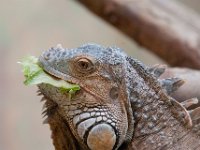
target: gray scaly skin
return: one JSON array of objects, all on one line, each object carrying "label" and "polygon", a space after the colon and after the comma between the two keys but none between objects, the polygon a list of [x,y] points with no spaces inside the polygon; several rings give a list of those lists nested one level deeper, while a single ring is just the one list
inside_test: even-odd
[{"label": "gray scaly skin", "polygon": [[[175,78],[164,80],[159,80],[158,78],[164,71],[164,67],[156,66],[149,68],[138,61],[126,55],[121,49],[114,47],[110,47],[106,48],[95,44],[87,44],[78,48],[68,50],[61,47],[52,48],[44,52],[39,59],[39,65],[48,73],[56,78],[64,80],[68,82],[80,85],[81,89],[70,98],[68,94],[62,92],[55,87],[45,84],[39,84],[39,91],[44,97],[46,110],[44,113],[49,117],[44,121],[49,123],[52,131],[52,137],[56,150],[69,150],[82,149],[101,150],[132,149],[143,150],[166,149],[175,150],[179,149],[186,150],[200,149],[199,126],[198,110],[190,111],[195,117],[191,118],[189,113],[183,105],[187,107],[197,101],[192,99],[181,104],[168,95],[183,84],[182,80]],[[192,125],[192,118],[194,120]]]}]

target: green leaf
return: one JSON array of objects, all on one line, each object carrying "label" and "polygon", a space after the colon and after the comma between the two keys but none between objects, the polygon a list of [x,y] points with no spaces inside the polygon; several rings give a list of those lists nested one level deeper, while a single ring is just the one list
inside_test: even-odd
[{"label": "green leaf", "polygon": [[78,90],[80,90],[80,89],[79,85],[73,84],[71,84],[65,81],[60,79],[56,79],[52,77],[46,73],[44,71],[38,64],[38,58],[37,58],[33,56],[30,56],[25,58],[20,62],[18,62],[22,65],[23,69],[23,72],[26,79],[25,78],[24,84],[27,85],[35,85],[43,83],[52,85],[53,86],[60,88],[60,90],[64,92],[68,91],[70,93],[74,93]]}]

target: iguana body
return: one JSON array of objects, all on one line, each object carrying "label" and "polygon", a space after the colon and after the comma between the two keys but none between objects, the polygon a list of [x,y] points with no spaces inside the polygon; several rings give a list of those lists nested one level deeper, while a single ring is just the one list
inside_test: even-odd
[{"label": "iguana body", "polygon": [[[49,116],[46,121],[49,123],[52,131],[52,136],[56,150],[90,149],[94,150],[129,149],[146,150],[163,149],[178,149],[187,150],[200,149],[200,143],[198,121],[198,109],[193,112],[194,120],[192,125],[192,120],[188,112],[183,106],[168,95],[184,82],[176,78],[172,79],[162,80],[157,79],[165,70],[161,67],[148,68],[141,63],[125,54],[121,49],[114,47],[107,48],[94,44],[88,44],[81,47],[69,50],[60,47],[52,48],[41,55],[39,59],[40,66],[48,73],[53,76],[67,81],[68,82],[80,85],[81,90],[70,98],[67,93],[63,93],[56,88],[49,85],[43,84],[39,85],[40,92],[44,95],[45,105],[47,109],[45,113]],[[189,102],[185,102],[185,106],[194,103],[195,99]]]}]

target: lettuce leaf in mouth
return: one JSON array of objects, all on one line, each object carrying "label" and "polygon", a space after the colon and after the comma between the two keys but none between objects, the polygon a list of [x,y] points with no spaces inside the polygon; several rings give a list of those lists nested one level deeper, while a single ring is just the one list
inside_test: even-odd
[{"label": "lettuce leaf in mouth", "polygon": [[80,90],[80,86],[75,84],[72,84],[60,79],[56,79],[49,75],[45,72],[44,71],[38,64],[38,58],[37,58],[33,56],[29,56],[25,58],[20,62],[18,62],[22,65],[23,69],[23,72],[26,79],[25,78],[24,84],[27,85],[35,85],[43,83],[52,85],[53,86],[60,88],[61,91],[64,92],[74,93],[78,90]]}]

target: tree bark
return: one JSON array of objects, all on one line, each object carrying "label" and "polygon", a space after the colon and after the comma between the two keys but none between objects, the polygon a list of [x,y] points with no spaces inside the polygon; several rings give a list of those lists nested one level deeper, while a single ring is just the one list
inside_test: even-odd
[{"label": "tree bark", "polygon": [[76,0],[83,4],[92,11],[122,31],[127,35],[133,39],[142,46],[143,46],[150,50],[162,58],[166,61],[173,66],[181,66],[193,68],[200,69],[200,17],[196,13],[177,2],[170,0],[164,1],[166,0]]}]

